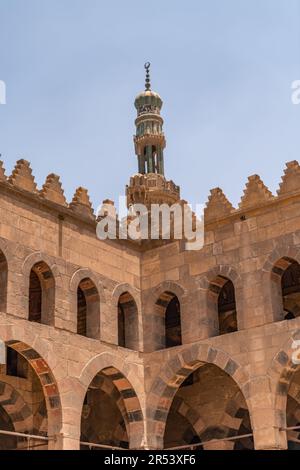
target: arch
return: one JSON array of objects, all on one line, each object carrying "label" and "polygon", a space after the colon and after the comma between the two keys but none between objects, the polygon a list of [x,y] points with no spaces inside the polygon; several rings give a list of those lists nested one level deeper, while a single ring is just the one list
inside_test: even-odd
[{"label": "arch", "polygon": [[208,289],[210,284],[216,277],[221,276],[227,278],[235,285],[236,289],[242,288],[242,279],[240,275],[232,266],[228,265],[217,265],[209,270],[200,277],[199,282],[200,288],[206,290]]},{"label": "arch", "polygon": [[177,354],[166,363],[162,369],[159,375],[154,381],[151,388],[149,396],[149,404],[147,408],[147,415],[149,420],[152,421],[153,432],[148,445],[155,448],[163,448],[164,435],[167,417],[174,398],[179,388],[188,377],[203,364],[213,364],[222,370],[233,379],[243,395],[248,408],[249,409],[247,394],[247,385],[250,379],[248,373],[243,369],[241,365],[234,360],[224,351],[203,344],[201,345],[195,345]]},{"label": "arch", "polygon": [[124,283],[117,285],[114,289],[111,296],[111,302],[113,307],[117,307],[119,300],[120,296],[124,293],[128,292],[131,295],[135,302],[139,310],[141,306],[140,303],[139,291],[127,283]]},{"label": "arch", "polygon": [[[191,319],[188,307],[188,297],[186,289],[179,284],[172,281],[164,281],[146,293],[144,300],[146,314],[145,319],[147,323],[147,327],[145,327],[144,339],[145,351],[151,351],[165,349],[167,344],[167,347],[179,345],[190,339],[190,327]],[[176,342],[170,339],[176,331],[177,332],[173,339],[177,338]],[[165,335],[168,330],[170,334]]]},{"label": "arch", "polygon": [[194,444],[198,444],[197,450],[203,449],[199,445],[201,442],[201,431],[205,428],[205,424],[198,413],[188,404],[190,403],[185,402],[183,398],[175,396],[172,404],[173,412],[173,416],[175,415],[178,421],[178,416],[180,418],[178,426],[174,426],[174,423],[170,422],[170,413],[167,420],[164,438],[164,448],[167,449],[174,447],[179,447],[178,442],[174,442],[174,445],[166,440],[166,436],[175,429],[176,433],[180,433],[181,444],[186,445],[188,448]]},{"label": "arch", "polygon": [[7,300],[8,278],[9,274],[10,264],[13,260],[13,257],[11,253],[10,242],[0,237],[0,312],[7,312]]},{"label": "arch", "polygon": [[266,300],[266,306],[270,309],[267,313],[267,317],[270,322],[283,320],[284,319],[281,281],[282,269],[284,264],[284,260],[293,260],[300,264],[300,249],[294,246],[289,245],[283,241],[279,241],[274,249],[267,258],[262,269],[262,287],[264,296]]},{"label": "arch", "polygon": [[234,284],[231,280],[224,276],[218,275],[215,279],[210,282],[208,292],[208,303],[211,310],[215,310],[214,315],[217,315],[218,325],[218,331],[219,335],[223,335],[229,333],[237,331],[237,313]]},{"label": "arch", "polygon": [[50,268],[43,260],[34,264],[31,269],[29,279],[29,291],[28,314],[28,320],[31,321],[48,325],[54,325],[55,303],[55,282],[54,277]]},{"label": "arch", "polygon": [[[125,427],[129,436],[129,415],[125,407],[123,398],[121,392],[119,388],[115,386],[114,381],[115,377],[119,374],[121,378],[123,378],[122,374],[120,375],[119,371],[114,368],[109,367],[99,371],[92,381],[89,387],[96,388],[102,391],[115,399],[116,404],[124,421]],[[132,395],[131,389],[128,388],[130,395]]]},{"label": "arch", "polygon": [[[280,350],[275,355],[268,370],[268,375],[272,378],[272,382],[274,393],[274,405],[279,429],[284,429],[291,426],[300,425],[299,385],[292,380],[296,377],[299,384],[300,369],[300,328],[282,345]],[[285,433],[289,446],[299,434],[299,431],[289,431]]]},{"label": "arch", "polygon": [[16,263],[15,256],[12,254],[15,253],[15,244],[7,240],[0,237],[0,312],[7,313],[7,299],[10,292],[8,292],[8,285],[14,285],[16,271],[19,271],[16,268]]},{"label": "arch", "polygon": [[[212,428],[202,415],[186,401],[181,397],[176,394],[172,403],[172,408],[190,424],[190,427],[195,433],[191,436],[190,430],[182,436],[186,443],[189,447],[198,443],[197,450],[205,449],[210,447],[209,441],[212,439],[233,437],[239,435],[251,434],[251,424],[249,425],[249,411],[241,402],[241,393],[240,389],[227,403],[222,416],[218,423],[218,428]],[[253,448],[253,440],[249,438],[245,438],[238,441],[228,441],[228,448],[237,449]],[[203,442],[204,446],[198,446]],[[213,443],[217,450],[216,443]],[[191,375],[186,380],[187,383]],[[168,422],[165,430],[167,431]]]},{"label": "arch", "polygon": [[[128,409],[126,402],[129,399],[134,400],[136,395],[124,377],[118,370],[113,367],[108,367],[98,372],[89,386],[85,397],[81,422],[81,441],[127,448],[129,447],[130,420],[132,420],[132,413]],[[120,381],[124,383],[120,389]],[[97,419],[101,416],[101,420]]]},{"label": "arch", "polygon": [[[28,296],[28,311],[27,318],[29,318],[29,302],[30,280],[30,276],[31,272],[34,267],[40,267],[40,272],[38,273],[39,281],[47,285],[47,292],[45,296],[46,306],[46,311],[48,310],[49,314],[44,313],[44,320],[42,317],[42,323],[54,325],[55,321],[56,300],[62,297],[63,289],[63,285],[60,271],[57,265],[52,260],[52,258],[47,255],[40,252],[34,252],[27,256],[22,265],[22,271],[24,282],[24,290]],[[47,277],[47,272],[50,272],[53,277],[51,282]]]},{"label": "arch", "polygon": [[165,292],[171,292],[178,297],[178,298],[181,303],[183,302],[183,298],[187,295],[187,291],[184,287],[179,284],[172,281],[164,281],[157,286],[151,291],[151,295],[154,302]]},{"label": "arch", "polygon": [[291,430],[287,431],[288,449],[299,450],[300,424],[300,401],[299,397],[300,389],[300,369],[298,368],[295,372],[291,378],[290,386],[288,392],[287,396],[286,417],[286,423],[288,428],[297,428],[299,429]]},{"label": "arch", "polygon": [[77,334],[88,337],[96,339],[100,339],[100,300],[98,291],[93,281],[89,278],[84,278],[79,282],[77,289]]},{"label": "arch", "polygon": [[294,373],[299,366],[295,361],[299,361],[300,355],[299,351],[300,329],[293,333],[292,337],[285,341],[281,348],[272,359],[267,375],[272,379],[273,386],[275,394],[274,401],[275,409],[280,417],[281,421],[281,428],[286,426],[285,412],[290,381]]},{"label": "arch", "polygon": [[122,347],[134,350],[139,350],[139,345],[138,310],[134,299],[129,292],[125,292],[120,295],[118,303],[118,345]]},{"label": "arch", "polygon": [[292,319],[298,317],[300,314],[300,264],[295,259],[285,256],[276,261],[273,265],[270,278],[271,278],[272,290],[272,301],[275,312],[276,320]]},{"label": "arch", "polygon": [[116,286],[113,291],[111,297],[111,306],[116,312],[116,331],[118,332],[116,344],[137,351],[142,349],[142,343],[141,339],[143,326],[141,311],[141,304],[139,291],[127,283],[123,283]]},{"label": "arch", "polygon": [[[290,258],[284,258],[284,260],[287,264],[287,266],[281,277],[281,289],[284,315],[284,319],[293,319],[300,316],[300,264],[296,261]],[[274,267],[273,270],[274,273]]]},{"label": "arch", "polygon": [[[186,423],[190,423],[196,433],[193,437],[193,441],[189,444],[202,443],[205,449],[211,445],[215,448],[222,447],[224,443],[219,441],[212,443],[210,441],[251,433],[251,428],[249,412],[242,393],[235,382],[230,376],[221,369],[213,364],[202,363],[195,371],[186,378],[177,391],[168,413],[166,429],[164,437],[164,444],[167,444],[171,437],[175,438],[174,444],[178,446],[186,444],[181,440],[183,436],[179,435],[186,430],[188,438],[191,430],[184,425],[179,434],[176,424],[178,414],[184,416]],[[233,449],[237,443],[240,448],[248,447],[253,448],[253,442],[239,440],[226,443]]]},{"label": "arch", "polygon": [[167,348],[182,345],[181,315],[180,306],[180,302],[177,296],[173,292],[167,291],[163,291],[158,298],[155,303],[158,316],[163,324],[163,338],[161,338],[161,342],[165,348]]},{"label": "arch", "polygon": [[[207,336],[210,337],[231,332],[236,331],[242,327],[244,320],[241,315],[242,310],[242,290],[243,286],[241,277],[235,269],[229,265],[217,265],[202,275],[199,280],[200,294],[200,309],[206,313],[203,319],[204,327],[207,331]],[[230,286],[232,295],[235,305],[234,309],[230,311],[230,303],[223,302],[223,305],[219,305],[219,302],[223,296],[223,293],[230,294],[230,292],[226,292]]]},{"label": "arch", "polygon": [[[94,358],[86,365],[81,374],[79,380],[83,386],[84,394],[85,395],[95,378],[101,374],[111,381],[116,391],[115,399],[118,403],[118,406],[124,419],[125,425],[128,432],[129,442],[130,448],[141,448],[144,437],[144,427],[143,414],[139,399],[135,390],[139,389],[138,374],[138,367],[134,364],[128,374],[128,368],[121,359],[117,358],[109,353],[102,353]],[[101,380],[105,389],[105,380]],[[82,407],[84,403],[84,396],[82,397]],[[96,379],[99,384],[99,377]]]},{"label": "arch", "polygon": [[0,312],[6,312],[7,310],[7,296],[8,276],[8,264],[7,259],[4,253],[0,247]]},{"label": "arch", "polygon": [[91,270],[88,268],[79,268],[73,273],[70,281],[69,288],[70,292],[75,293],[77,292],[77,288],[81,281],[86,278],[90,279],[94,284],[99,294],[100,299],[101,303],[105,303],[106,301],[106,297],[104,288],[102,283],[98,276]]},{"label": "arch", "polygon": [[6,340],[5,345],[17,351],[30,365],[36,374],[40,382],[43,392],[47,410],[48,424],[48,436],[52,437],[59,433],[62,425],[62,414],[60,397],[57,383],[51,370],[47,363],[34,348],[19,340]]},{"label": "arch", "polygon": [[62,289],[63,285],[62,283],[61,274],[59,268],[48,255],[41,252],[34,252],[27,256],[23,263],[22,268],[22,273],[27,279],[31,270],[34,265],[41,262],[45,262],[49,267],[55,279],[55,283],[58,289]]},{"label": "arch", "polygon": [[[94,298],[94,302],[87,305],[87,316],[89,320],[88,331],[86,336],[96,339],[99,339],[105,326],[105,322],[108,312],[106,312],[106,296],[102,281],[98,275],[88,268],[79,268],[72,274],[69,285],[69,299],[71,316],[73,325],[72,330],[73,332],[78,333],[78,288],[83,281],[89,280],[91,284],[97,290],[98,296]],[[82,295],[84,301],[86,296]]]}]

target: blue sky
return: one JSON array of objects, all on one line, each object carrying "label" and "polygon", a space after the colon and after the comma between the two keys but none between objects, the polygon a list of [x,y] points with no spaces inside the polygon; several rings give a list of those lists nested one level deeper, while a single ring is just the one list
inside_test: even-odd
[{"label": "blue sky", "polygon": [[300,78],[300,0],[154,0],[147,2],[132,0],[0,0],[0,79],[7,83],[7,105],[0,105],[0,151],[9,175],[17,159],[24,158],[30,160],[38,186],[42,185],[48,173],[59,173],[68,201],[72,198],[75,188],[81,185],[88,188],[94,207],[106,198],[117,199],[137,167],[133,144],[135,110],[133,105],[135,96],[144,88],[144,61],[151,61],[152,88],[164,99],[163,113],[167,143],[165,158],[166,176],[181,186],[183,198],[193,203],[206,201],[211,188],[221,187],[233,203],[237,206],[249,174],[258,173],[274,193],[278,187],[285,162],[300,158],[299,146],[300,106],[291,104],[291,83]]}]

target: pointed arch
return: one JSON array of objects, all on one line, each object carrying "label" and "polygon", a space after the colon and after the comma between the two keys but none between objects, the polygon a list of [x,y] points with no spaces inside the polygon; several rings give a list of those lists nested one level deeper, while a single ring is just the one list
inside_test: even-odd
[{"label": "pointed arch", "polygon": [[84,278],[79,282],[77,289],[77,334],[88,337],[96,339],[100,339],[100,300],[98,291],[93,281],[89,278]]},{"label": "pointed arch", "polygon": [[181,315],[180,302],[177,296],[173,292],[167,291],[163,291],[160,295],[156,301],[156,310],[160,316],[163,324],[163,335],[162,342],[165,348],[180,346],[182,342]]},{"label": "pointed arch", "polygon": [[52,436],[56,434],[60,431],[62,422],[62,414],[60,397],[57,383],[51,370],[47,363],[39,354],[36,350],[23,342],[18,340],[9,340],[5,342],[7,346],[17,351],[30,365],[35,372],[40,381],[43,391],[47,409],[48,419],[48,435]]},{"label": "pointed arch", "polygon": [[115,288],[112,294],[112,308],[117,311],[117,327],[118,337],[117,341],[119,346],[134,350],[141,350],[141,342],[140,337],[142,329],[141,308],[139,292],[127,283],[123,283],[115,287]]},{"label": "pointed arch", "polygon": [[219,368],[232,378],[240,390],[244,397],[248,408],[247,395],[247,385],[249,381],[249,376],[239,363],[234,360],[225,352],[209,346],[205,344],[200,345],[196,345],[177,354],[163,366],[158,377],[153,381],[149,396],[147,415],[155,431],[150,437],[149,445],[155,448],[162,448],[164,444],[164,435],[167,418],[174,398],[179,388],[191,374],[204,364],[213,364]]},{"label": "pointed arch", "polygon": [[204,320],[204,323],[208,325],[207,330],[209,337],[234,332],[241,328],[244,320],[240,314],[242,310],[241,306],[242,302],[242,280],[240,276],[234,268],[228,265],[219,265],[206,272],[200,279],[200,308],[206,312]]},{"label": "pointed arch", "polygon": [[144,339],[147,350],[151,351],[163,349],[167,347],[173,347],[182,345],[188,335],[190,321],[188,318],[187,297],[187,291],[179,284],[172,281],[164,281],[146,293],[144,301],[146,306],[146,317],[148,324],[148,330],[152,333]]},{"label": "pointed arch", "polygon": [[270,253],[266,260],[262,269],[262,287],[264,295],[266,299],[266,305],[268,309],[267,314],[267,319],[271,322],[283,320],[288,312],[284,313],[284,308],[282,294],[282,286],[281,282],[284,271],[288,268],[290,264],[296,263],[300,264],[300,249],[290,245],[281,240],[279,240],[276,245],[275,249]]},{"label": "pointed arch", "polygon": [[55,282],[53,274],[50,268],[43,260],[34,264],[31,269],[29,279],[29,293],[28,316],[28,320],[31,321],[41,323],[48,325],[54,325],[55,305]]},{"label": "pointed arch", "polygon": [[219,275],[210,282],[208,294],[209,298],[209,306],[216,311],[218,320],[218,334],[222,335],[237,331],[237,312],[234,283],[226,277]]},{"label": "pointed arch", "polygon": [[87,268],[80,268],[74,272],[70,280],[71,310],[73,314],[75,325],[75,330],[77,334],[95,339],[100,339],[101,321],[101,316],[105,308],[106,300],[105,291],[101,281],[97,275]]},{"label": "pointed arch", "polygon": [[[139,397],[136,391],[139,389],[138,372],[138,366],[133,366],[129,372],[123,361],[110,353],[103,353],[93,358],[86,366],[81,373],[79,380],[86,394],[90,386],[98,388],[111,395],[123,418],[125,427],[128,435],[130,448],[141,448],[144,437],[144,419]],[[115,430],[119,436],[120,427],[119,423]],[[82,405],[87,401],[82,397],[83,400]]]},{"label": "pointed arch", "polygon": [[[23,263],[22,268],[24,283],[24,290],[27,292],[28,308],[27,318],[32,317],[31,320],[50,325],[55,325],[55,321],[56,301],[63,296],[63,285],[60,272],[58,267],[53,261],[51,257],[40,252],[36,252],[27,256]],[[30,315],[30,308],[35,306],[32,315]]]}]

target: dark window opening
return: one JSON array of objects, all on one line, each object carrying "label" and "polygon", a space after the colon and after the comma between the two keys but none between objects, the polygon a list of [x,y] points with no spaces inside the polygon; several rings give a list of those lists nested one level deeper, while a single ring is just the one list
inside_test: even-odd
[{"label": "dark window opening", "polygon": [[55,283],[53,275],[49,267],[45,262],[42,261],[35,264],[31,270],[29,280],[29,306],[28,304],[29,312],[28,317],[29,321],[46,324],[47,325],[54,325],[55,295]]},{"label": "dark window opening", "polygon": [[175,295],[170,301],[166,309],[165,318],[165,328],[166,348],[173,347],[177,346],[182,344],[181,325],[180,308],[180,304],[178,299]]},{"label": "dark window opening", "polygon": [[125,320],[124,309],[120,303],[119,301],[118,308],[118,345],[122,347],[125,347]]},{"label": "dark window opening", "polygon": [[300,315],[300,265],[296,261],[286,258],[285,261],[290,264],[283,273],[281,279],[281,284],[282,294],[284,313],[284,319],[289,320],[296,318]]},{"label": "dark window opening", "polygon": [[84,278],[79,284],[77,290],[77,334],[91,338],[95,339],[99,339],[100,335],[100,298],[96,287],[93,281],[89,278]]},{"label": "dark window opening", "polygon": [[118,304],[118,345],[129,349],[138,350],[139,346],[138,319],[138,312],[136,304],[131,294],[126,292],[120,296]]},{"label": "dark window opening", "polygon": [[41,323],[42,311],[42,290],[41,283],[38,276],[34,270],[31,270],[30,276],[29,299],[29,321]]},{"label": "dark window opening", "polygon": [[222,335],[234,332],[238,330],[237,323],[236,301],[235,298],[235,291],[233,283],[229,280],[220,276],[219,275],[220,282],[221,280],[223,284],[219,292],[218,301],[218,307],[219,329],[219,334]]},{"label": "dark window opening", "polygon": [[78,287],[77,292],[77,306],[78,310],[77,315],[77,334],[81,335],[86,336],[87,330],[87,305],[84,293],[80,287]]}]

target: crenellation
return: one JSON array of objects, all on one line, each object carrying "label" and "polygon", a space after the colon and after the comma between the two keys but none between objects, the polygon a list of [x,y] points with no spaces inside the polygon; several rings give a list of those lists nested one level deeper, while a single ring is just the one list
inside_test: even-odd
[{"label": "crenellation", "polygon": [[297,161],[287,162],[285,171],[280,184],[277,193],[279,197],[292,194],[295,192],[299,192],[300,188],[300,167]]},{"label": "crenellation", "polygon": [[25,190],[29,192],[36,193],[37,191],[37,186],[33,177],[29,162],[23,159],[17,160],[17,162],[13,171],[11,175],[8,179],[8,182],[13,185]]},{"label": "crenellation", "polygon": [[211,221],[219,218],[223,218],[233,213],[235,209],[225,196],[221,188],[216,188],[211,190],[211,193],[205,209],[205,222],[207,223]]},{"label": "crenellation", "polygon": [[257,175],[253,175],[248,178],[248,182],[244,191],[244,194],[238,207],[242,210],[252,208],[268,202],[272,201],[274,197],[271,192],[264,184],[260,177]]},{"label": "crenellation", "polygon": [[59,176],[52,173],[52,174],[48,175],[42,189],[41,189],[40,193],[41,197],[42,197],[57,204],[59,204],[63,206],[67,206],[67,204],[62,187]]},{"label": "crenellation", "polygon": [[77,188],[72,201],[69,206],[72,210],[90,218],[93,220],[95,220],[94,212],[90,200],[88,193],[88,191],[84,188],[80,187],[78,188]]}]

